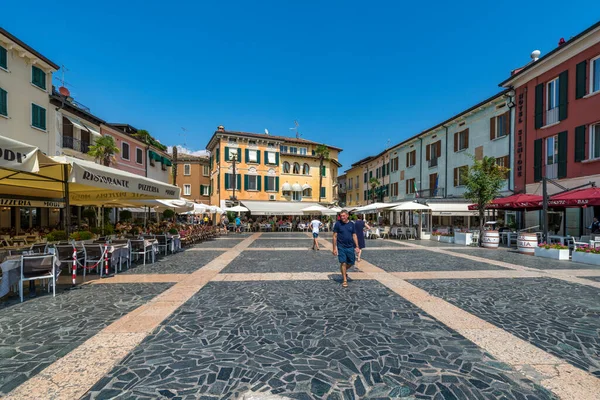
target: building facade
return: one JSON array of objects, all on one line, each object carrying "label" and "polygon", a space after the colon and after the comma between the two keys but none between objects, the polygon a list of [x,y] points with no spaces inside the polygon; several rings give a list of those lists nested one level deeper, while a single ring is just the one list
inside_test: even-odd
[{"label": "building facade", "polygon": [[50,95],[52,91],[52,74],[58,70],[59,66],[5,30],[0,27],[0,135],[14,139],[37,147],[46,154],[52,156],[56,153],[56,133],[54,127],[54,109],[50,104]]},{"label": "building facade", "polygon": [[353,208],[366,205],[364,193],[368,186],[366,182],[364,182],[364,171],[366,169],[362,166],[373,157],[368,157],[358,161],[351,165],[351,168],[346,171],[347,190],[346,191],[346,206]]},{"label": "building facade", "polygon": [[119,149],[119,153],[115,157],[114,167],[141,176],[147,176],[146,172],[147,162],[146,153],[147,155],[147,145],[130,134],[125,133],[122,129],[119,129],[107,123],[102,123],[100,128],[103,136],[108,135],[113,137],[115,144]]},{"label": "building facade", "polygon": [[223,207],[235,195],[236,200],[286,202],[311,202],[332,203],[334,199],[334,187],[337,182],[338,156],[341,149],[328,145],[329,159],[324,161],[323,168],[319,172],[320,162],[315,150],[319,144],[308,140],[263,134],[229,131],[220,126],[209,141],[206,149],[210,152],[211,204]]},{"label": "building facade", "polygon": [[178,154],[176,165],[176,185],[181,188],[182,198],[199,203],[210,204],[210,168],[209,157],[202,157],[185,154]]},{"label": "building facade", "polygon": [[347,191],[347,176],[348,175],[344,174],[343,175],[339,175],[337,179],[337,201],[339,206],[341,207],[345,207],[347,201],[346,197]]}]

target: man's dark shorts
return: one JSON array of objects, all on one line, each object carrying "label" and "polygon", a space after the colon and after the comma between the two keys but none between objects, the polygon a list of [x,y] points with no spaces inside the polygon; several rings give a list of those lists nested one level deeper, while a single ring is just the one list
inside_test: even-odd
[{"label": "man's dark shorts", "polygon": [[339,247],[338,245],[338,259],[340,263],[344,263],[350,266],[355,264],[355,249],[353,248],[349,248]]},{"label": "man's dark shorts", "polygon": [[314,232],[312,233],[313,237],[314,238],[318,238],[318,236],[319,234]]}]

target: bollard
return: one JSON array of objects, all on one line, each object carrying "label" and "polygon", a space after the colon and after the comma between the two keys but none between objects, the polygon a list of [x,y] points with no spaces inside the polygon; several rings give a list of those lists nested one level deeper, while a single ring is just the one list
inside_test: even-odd
[{"label": "bollard", "polygon": [[105,260],[105,275],[108,276],[109,274],[108,257],[107,244],[105,243],[104,249],[105,257],[104,262]]},{"label": "bollard", "polygon": [[72,285],[75,286],[76,284],[76,279],[77,261],[77,251],[75,247],[73,250],[73,257],[72,276]]}]

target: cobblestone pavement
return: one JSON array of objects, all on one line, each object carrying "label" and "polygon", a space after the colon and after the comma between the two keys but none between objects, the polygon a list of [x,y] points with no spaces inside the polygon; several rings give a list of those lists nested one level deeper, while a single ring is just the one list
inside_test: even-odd
[{"label": "cobblestone pavement", "polygon": [[347,290],[341,287],[338,260],[331,253],[331,232],[320,234],[322,251],[309,251],[312,241],[307,232],[237,233],[202,243],[180,253],[161,257],[157,263],[137,267],[112,279],[99,279],[77,290],[15,304],[14,300],[0,303],[0,395],[7,394],[5,399],[161,399],[282,398],[339,400],[400,398],[444,400],[481,399],[540,399],[597,400],[600,392],[600,278],[596,267],[524,256],[501,249],[492,251],[429,241],[370,240]]},{"label": "cobblestone pavement", "polygon": [[516,282],[512,279],[430,280],[415,280],[410,282],[435,296],[440,297],[481,318],[563,359],[580,368],[600,377],[600,290],[549,278],[521,278]]},{"label": "cobblestone pavement", "polygon": [[423,250],[405,250],[401,251],[389,250],[382,250],[371,252],[365,251],[362,257],[371,263],[378,266],[386,271],[391,272],[424,271],[459,271],[482,270],[504,270],[504,268],[497,266],[481,262],[468,260],[443,254],[434,253]]},{"label": "cobblestone pavement", "polygon": [[250,390],[270,392],[296,398],[381,398],[419,396],[423,398],[502,398],[506,399],[553,398],[551,394],[531,384],[505,365],[496,362],[470,342],[442,325],[376,282],[356,281],[351,291],[343,291],[328,282],[289,282],[275,283],[255,282],[211,283],[180,308],[160,329],[149,337],[94,387],[85,399],[127,398],[150,399],[160,397],[196,398],[202,394],[222,398],[234,398]]},{"label": "cobblestone pavement", "polygon": [[117,284],[113,285],[86,285],[77,290],[60,292],[55,298],[45,296],[7,307],[0,311],[0,395],[8,392],[21,383],[30,378],[114,321],[151,299],[168,288],[170,284]]}]

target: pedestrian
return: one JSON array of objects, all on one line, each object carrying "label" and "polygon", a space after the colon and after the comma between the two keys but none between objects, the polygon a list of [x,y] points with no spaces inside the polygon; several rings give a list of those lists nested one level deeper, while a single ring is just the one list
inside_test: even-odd
[{"label": "pedestrian", "polygon": [[360,250],[358,245],[358,241],[354,223],[348,220],[348,211],[343,210],[340,214],[340,220],[336,222],[333,232],[333,254],[338,257],[338,261],[340,262],[340,269],[342,276],[342,287],[346,288],[348,287],[347,278],[347,270],[353,266],[355,262],[355,254],[358,254]]},{"label": "pedestrian", "polygon": [[591,229],[591,233],[593,234],[597,234],[600,233],[600,222],[596,216],[595,218],[594,216],[593,221],[589,229]]},{"label": "pedestrian", "polygon": [[369,224],[365,222],[362,214],[358,214],[358,220],[354,221],[358,242],[359,250],[357,260],[359,263],[361,260],[362,249],[366,248],[365,239],[365,229],[370,229]]},{"label": "pedestrian", "polygon": [[239,216],[236,216],[235,221],[236,232],[239,233],[241,233],[241,220]]},{"label": "pedestrian", "polygon": [[321,221],[314,217],[310,223],[310,225],[312,229],[313,243],[312,250],[320,250],[318,242],[318,238],[320,229],[322,225]]}]

